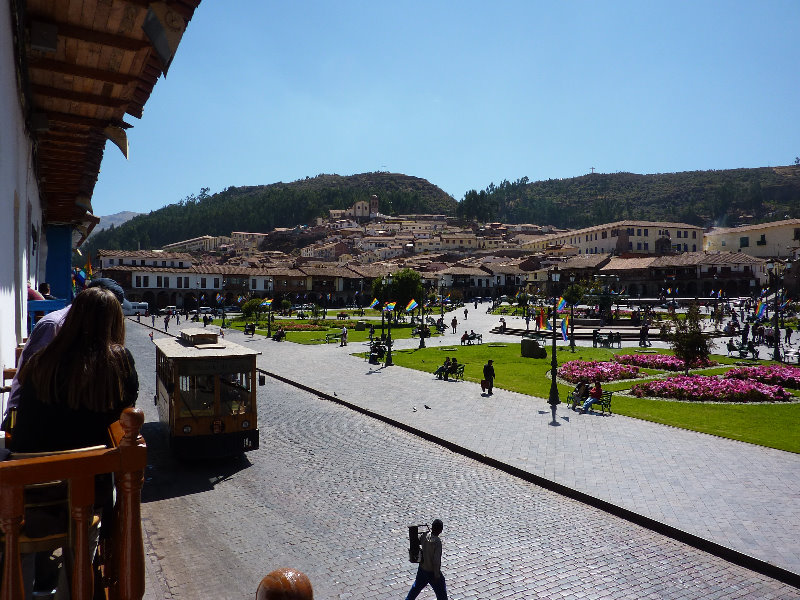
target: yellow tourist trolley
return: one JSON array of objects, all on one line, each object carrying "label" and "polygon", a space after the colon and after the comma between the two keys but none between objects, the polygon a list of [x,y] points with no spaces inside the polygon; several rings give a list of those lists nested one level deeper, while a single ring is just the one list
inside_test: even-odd
[{"label": "yellow tourist trolley", "polygon": [[168,427],[171,447],[179,455],[189,457],[208,457],[233,455],[258,449],[259,443],[255,378],[257,352],[220,338],[217,333],[202,328],[182,330],[179,338],[162,338],[153,341],[156,346],[156,394],[154,400],[158,409],[160,421]]}]

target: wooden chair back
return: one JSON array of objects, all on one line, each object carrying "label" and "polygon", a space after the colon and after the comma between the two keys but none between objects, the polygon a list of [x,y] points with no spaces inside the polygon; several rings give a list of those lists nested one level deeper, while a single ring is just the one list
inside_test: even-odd
[{"label": "wooden chair back", "polygon": [[141,490],[146,462],[146,446],[139,433],[145,418],[141,410],[128,408],[123,413],[119,421],[109,428],[110,444],[108,448],[87,449],[0,462],[0,529],[4,535],[4,562],[0,592],[0,600],[22,600],[24,596],[20,556],[20,533],[24,515],[24,490],[28,486],[60,480],[68,480],[71,527],[75,534],[69,540],[73,555],[72,586],[72,600],[92,600],[94,581],[89,545],[89,529],[93,521],[94,477],[99,474],[114,473],[117,493],[114,521],[109,543],[103,552],[102,565],[107,597],[114,600],[141,600],[144,594],[144,553],[140,514]]}]

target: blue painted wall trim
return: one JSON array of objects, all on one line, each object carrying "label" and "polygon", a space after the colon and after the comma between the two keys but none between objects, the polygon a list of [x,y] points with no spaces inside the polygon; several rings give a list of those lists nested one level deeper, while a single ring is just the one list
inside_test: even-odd
[{"label": "blue painted wall trim", "polygon": [[65,225],[49,225],[46,231],[46,238],[48,248],[46,266],[46,280],[50,285],[52,295],[56,297],[71,300],[72,294],[71,269],[72,237],[72,227]]}]

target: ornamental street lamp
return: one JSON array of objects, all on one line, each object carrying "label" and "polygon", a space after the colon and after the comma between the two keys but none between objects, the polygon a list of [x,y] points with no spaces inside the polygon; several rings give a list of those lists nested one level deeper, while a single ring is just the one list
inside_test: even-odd
[{"label": "ornamental street lamp", "polygon": [[444,314],[444,298],[443,291],[444,293],[445,280],[444,276],[442,276],[440,280],[440,313],[443,318]]},{"label": "ornamental street lamp", "polygon": [[[574,325],[574,304],[570,303],[570,351],[574,353],[575,351]],[[576,277],[573,271],[570,275],[570,282],[573,287],[575,282]]]},{"label": "ornamental street lamp", "polygon": [[[392,340],[391,335],[392,319],[392,315],[390,314],[387,319],[388,323],[388,335],[386,340],[387,348],[386,358],[384,367],[393,366],[392,353]],[[392,279],[390,274],[388,277],[383,279],[383,289],[385,290],[387,284],[391,287]],[[385,305],[382,308],[382,316],[385,312]]]},{"label": "ornamental street lamp", "polygon": [[222,288],[221,292],[222,300],[222,321],[221,328],[224,329],[225,327],[225,299],[224,295],[226,283],[226,279],[222,279]]},{"label": "ornamental street lamp", "polygon": [[420,340],[419,344],[419,348],[422,349],[426,348],[425,339],[425,319],[424,315],[425,303],[426,298],[425,297],[424,284],[423,287],[423,294],[422,301],[420,305],[420,315],[421,323],[419,329]]},{"label": "ornamental street lamp", "polygon": [[272,320],[271,316],[272,302],[274,301],[273,284],[273,280],[270,276],[268,279],[267,277],[268,288],[270,295],[272,299],[268,306],[268,337],[271,338],[271,320]]},{"label": "ornamental street lamp", "polygon": [[548,402],[551,407],[552,418],[551,425],[558,425],[556,418],[557,405],[560,404],[559,394],[557,384],[557,373],[558,363],[557,359],[556,332],[557,305],[558,301],[555,288],[560,279],[560,274],[556,266],[550,272],[551,291],[553,294],[553,315],[552,338],[551,365],[551,384]]},{"label": "ornamental street lamp", "polygon": [[781,279],[779,269],[779,263],[773,263],[771,260],[767,265],[769,277],[769,289],[774,295],[773,328],[773,339],[774,347],[773,360],[777,362],[781,362],[779,321],[779,307],[780,309],[779,299],[780,283]]}]

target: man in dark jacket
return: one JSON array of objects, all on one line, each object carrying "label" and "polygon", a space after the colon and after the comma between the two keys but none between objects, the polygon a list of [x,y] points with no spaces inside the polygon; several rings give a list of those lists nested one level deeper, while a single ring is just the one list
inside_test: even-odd
[{"label": "man in dark jacket", "polygon": [[488,395],[493,395],[493,381],[495,377],[495,373],[493,365],[493,360],[489,359],[487,363],[483,368],[483,374],[485,382],[485,388],[488,389]]}]

